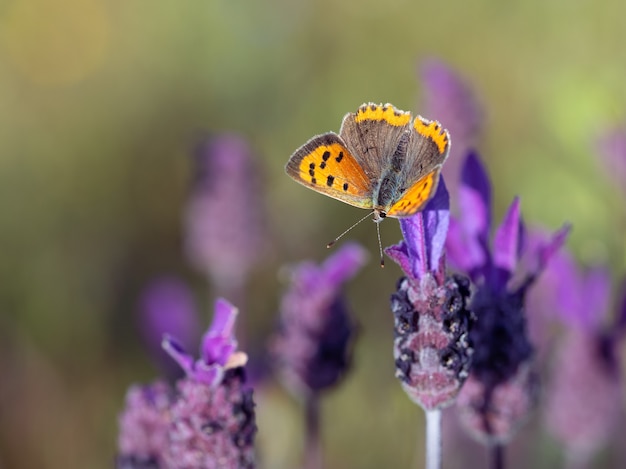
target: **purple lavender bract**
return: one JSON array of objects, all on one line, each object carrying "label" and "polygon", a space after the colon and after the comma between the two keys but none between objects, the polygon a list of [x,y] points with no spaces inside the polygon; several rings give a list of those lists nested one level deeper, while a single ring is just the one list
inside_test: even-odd
[{"label": "purple lavender bract", "polygon": [[238,310],[225,300],[219,298],[215,304],[215,312],[212,324],[203,337],[201,349],[201,357],[195,361],[173,337],[166,335],[163,340],[163,346],[173,359],[177,361],[189,378],[206,384],[210,386],[215,386],[221,382],[224,372],[228,369],[245,365],[248,357],[242,352],[235,352],[238,343],[234,337],[234,325]]}]

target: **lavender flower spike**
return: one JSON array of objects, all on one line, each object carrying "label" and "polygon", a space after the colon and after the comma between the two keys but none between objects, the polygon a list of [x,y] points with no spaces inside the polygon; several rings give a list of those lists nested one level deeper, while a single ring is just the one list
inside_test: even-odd
[{"label": "lavender flower spike", "polygon": [[385,251],[402,269],[406,275],[398,284],[398,291],[391,296],[391,307],[395,317],[394,355],[396,364],[396,375],[401,381],[403,388],[412,400],[428,411],[442,408],[452,404],[468,374],[472,350],[468,340],[468,332],[472,323],[472,318],[465,305],[469,296],[469,283],[466,278],[459,276],[446,277],[443,251],[449,223],[449,196],[442,178],[435,195],[423,211],[411,217],[400,220],[404,240],[394,246],[388,247]]},{"label": "lavender flower spike", "polygon": [[166,337],[163,342],[164,347],[186,372],[187,378],[177,382],[178,398],[170,409],[169,446],[163,456],[164,467],[175,469],[232,467],[241,469],[254,468],[254,449],[253,444],[256,427],[252,391],[244,386],[245,378],[243,367],[248,359],[245,353],[236,351],[237,342],[234,336],[234,325],[238,310],[226,300],[218,299],[215,304],[215,311],[212,324],[204,336],[201,347],[201,357],[196,361],[181,348],[173,338]]},{"label": "lavender flower spike", "polygon": [[[471,152],[463,163],[459,205],[463,207],[461,220],[451,219],[446,248],[451,264],[468,273],[476,288],[469,308],[476,315],[476,323],[470,334],[470,340],[474,347],[472,370],[457,402],[462,421],[475,437],[490,443],[501,444],[508,441],[536,403],[537,380],[532,364],[533,349],[527,336],[524,308],[526,293],[551,258],[566,240],[569,226],[565,226],[546,241],[536,243],[530,250],[526,244],[519,199],[514,199],[501,224],[496,230],[491,247],[489,242],[491,226],[491,190],[488,177],[477,155]],[[521,273],[521,258],[526,260],[527,270]]]},{"label": "lavender flower spike", "polygon": [[[248,274],[258,262],[265,243],[262,199],[260,195],[260,183],[253,153],[245,139],[235,134],[220,134],[203,141],[196,153],[193,184],[185,216],[185,249],[191,263],[210,278],[218,293],[239,297]],[[229,216],[223,216],[226,210]]]},{"label": "lavender flower spike", "polygon": [[545,417],[547,429],[562,444],[567,460],[577,467],[587,467],[595,454],[612,439],[619,425],[620,403],[624,388],[618,352],[626,329],[626,290],[622,291],[623,298],[620,309],[610,325],[606,325],[604,320],[609,309],[611,281],[608,269],[599,267],[582,272],[576,265],[572,257],[565,252],[559,255],[561,262],[550,265],[551,273],[561,279],[558,290],[553,291],[557,311],[567,329],[558,345],[551,380],[548,386]]},{"label": "lavender flower spike", "polygon": [[344,245],[331,256],[320,267],[311,262],[303,262],[294,268],[291,275],[291,286],[284,296],[281,305],[281,319],[280,328],[270,345],[271,351],[277,362],[277,367],[286,387],[297,396],[305,396],[317,393],[336,384],[346,372],[350,361],[349,348],[354,328],[342,295],[343,285],[357,273],[367,260],[367,252],[356,243],[349,243]]},{"label": "lavender flower spike", "polygon": [[243,366],[246,361],[246,354],[236,351],[237,343],[233,334],[237,309],[225,300],[219,299],[216,303],[214,319],[203,340],[200,359],[195,360],[173,338],[167,337],[163,340],[163,346],[185,371],[187,376],[177,382],[175,391],[168,386],[159,382],[149,387],[132,387],[127,395],[126,408],[120,418],[119,455],[117,459],[117,468],[122,469],[154,468],[159,469],[216,469],[221,468],[254,469],[254,439],[256,428],[252,390],[246,388]]},{"label": "lavender flower spike", "polygon": [[459,171],[462,160],[468,150],[477,146],[481,137],[484,118],[482,109],[471,87],[455,71],[442,61],[433,58],[423,61],[420,65],[420,77],[423,88],[422,95],[422,105],[425,115],[437,116],[439,120],[454,138],[454,143],[451,147],[449,157],[443,169],[443,174],[451,190],[456,191],[459,179]]}]

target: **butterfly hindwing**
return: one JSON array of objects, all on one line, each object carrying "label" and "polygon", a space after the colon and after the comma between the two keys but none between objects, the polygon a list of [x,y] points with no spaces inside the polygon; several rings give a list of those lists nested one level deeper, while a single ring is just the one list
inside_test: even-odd
[{"label": "butterfly hindwing", "polygon": [[411,186],[406,191],[391,207],[387,212],[387,216],[399,218],[411,216],[422,209],[434,194],[436,190],[440,174],[441,167],[437,166],[430,172],[423,176]]},{"label": "butterfly hindwing", "polygon": [[286,172],[296,181],[316,191],[360,208],[372,208],[372,182],[358,162],[347,147],[344,141],[336,133],[327,133],[312,138],[292,155],[286,166]]}]

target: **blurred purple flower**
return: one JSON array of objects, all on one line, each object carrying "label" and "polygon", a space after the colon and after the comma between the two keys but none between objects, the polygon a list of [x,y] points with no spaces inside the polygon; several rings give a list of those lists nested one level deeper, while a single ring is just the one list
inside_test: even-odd
[{"label": "blurred purple flower", "polygon": [[249,272],[260,259],[265,241],[263,220],[264,214],[259,186],[260,182],[252,151],[244,139],[236,135],[224,134],[205,140],[196,152],[195,177],[185,218],[186,230],[185,248],[191,263],[210,278],[219,293],[237,291],[242,287]]},{"label": "blurred purple flower", "polygon": [[320,266],[310,262],[302,262],[292,270],[290,287],[283,297],[281,304],[280,326],[270,345],[270,350],[277,363],[277,368],[286,387],[297,396],[306,396],[317,393],[338,383],[347,370],[350,360],[349,351],[354,328],[342,295],[343,285],[359,271],[366,261],[367,255],[365,249],[354,243],[346,243]]},{"label": "blurred purple flower", "polygon": [[150,283],[141,296],[139,302],[139,330],[151,354],[164,369],[167,375],[172,374],[172,362],[161,346],[164,334],[168,334],[177,338],[184,347],[189,348],[197,346],[200,327],[198,315],[191,292],[184,282],[175,277],[168,276],[159,278]]},{"label": "blurred purple flower", "polygon": [[422,99],[423,114],[439,121],[446,128],[454,138],[446,164],[443,169],[443,174],[451,190],[455,191],[458,186],[460,169],[463,159],[469,150],[476,148],[481,136],[484,118],[482,110],[470,86],[454,71],[443,62],[435,59],[429,59],[422,62],[420,69],[421,82],[423,86]]},{"label": "blurred purple flower", "polygon": [[626,128],[622,127],[608,130],[597,139],[597,147],[601,160],[608,175],[614,182],[617,186],[623,189],[626,181]]},{"label": "blurred purple flower", "polygon": [[402,268],[406,276],[399,281],[397,292],[391,296],[391,308],[395,318],[394,356],[396,365],[396,375],[401,381],[403,388],[412,400],[427,410],[439,409],[452,404],[468,374],[472,349],[467,337],[473,321],[466,305],[470,292],[467,278],[460,276],[446,277],[445,264],[443,253],[449,222],[449,196],[442,178],[435,195],[424,210],[411,217],[401,219],[400,223],[404,239],[399,244],[386,248],[385,252]]},{"label": "blurred purple flower", "polygon": [[623,385],[617,350],[626,330],[626,289],[622,291],[620,308],[613,323],[607,328],[603,323],[609,308],[611,282],[608,270],[600,266],[582,273],[568,254],[562,253],[562,262],[550,267],[561,279],[558,289],[553,292],[558,313],[566,327],[565,335],[559,343],[552,371],[552,379],[548,386],[545,418],[547,427],[554,437],[563,444],[568,460],[582,467],[588,464],[595,453],[608,443],[618,426],[623,392]]},{"label": "blurred purple flower", "polygon": [[142,468],[146,467],[176,469],[227,468],[254,468],[254,439],[256,428],[252,391],[244,386],[245,379],[243,367],[247,358],[244,353],[236,351],[237,343],[233,335],[234,323],[238,310],[225,300],[217,299],[213,322],[203,339],[200,359],[194,361],[172,337],[165,337],[163,346],[185,371],[187,376],[177,382],[175,395],[166,385],[159,384],[146,388],[131,388],[126,401],[126,408],[120,418],[119,454],[117,462],[119,468]]},{"label": "blurred purple flower", "polygon": [[[449,262],[469,275],[476,288],[469,308],[476,316],[476,323],[470,332],[470,340],[474,347],[470,375],[458,398],[457,404],[462,420],[475,437],[493,443],[507,442],[535,404],[537,380],[532,368],[533,349],[527,335],[524,308],[526,292],[567,237],[569,226],[565,226],[544,242],[534,245],[531,252],[525,240],[519,200],[515,198],[494,236],[492,248],[489,243],[491,227],[491,184],[478,156],[471,152],[463,165],[459,198],[462,218],[458,220],[452,219],[446,245]],[[522,258],[527,270],[522,276],[516,274],[521,265]]]}]

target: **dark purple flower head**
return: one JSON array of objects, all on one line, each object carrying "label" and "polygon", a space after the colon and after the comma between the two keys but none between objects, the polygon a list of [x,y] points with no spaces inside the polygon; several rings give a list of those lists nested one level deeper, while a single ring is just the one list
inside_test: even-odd
[{"label": "dark purple flower head", "polygon": [[470,86],[454,71],[447,64],[435,59],[430,59],[422,62],[420,69],[420,76],[423,87],[422,96],[422,108],[425,115],[435,116],[450,133],[454,138],[454,143],[451,147],[449,156],[443,170],[444,176],[452,189],[456,190],[459,178],[459,169],[463,158],[469,149],[476,148],[481,137],[484,118],[482,110]]},{"label": "dark purple flower head", "polygon": [[473,319],[466,307],[470,293],[468,280],[461,276],[447,277],[443,252],[449,221],[449,196],[442,178],[435,195],[422,211],[409,218],[402,218],[400,222],[404,239],[399,244],[386,248],[385,252],[400,266],[406,275],[398,284],[398,291],[391,296],[391,308],[395,318],[395,328],[394,355],[396,367],[396,375],[401,381],[403,388],[412,400],[427,410],[442,408],[452,404],[468,373],[472,350],[468,338]]},{"label": "dark purple flower head", "polygon": [[568,253],[559,253],[559,262],[550,266],[551,273],[560,278],[559,286],[553,291],[557,313],[566,327],[562,338],[558,343],[547,395],[545,418],[548,430],[563,445],[569,459],[583,464],[588,463],[595,453],[608,443],[617,427],[623,384],[617,352],[625,331],[626,291],[622,291],[623,297],[618,305],[617,315],[609,325],[605,319],[610,310],[611,282],[609,271],[603,267],[596,267],[582,272]]},{"label": "dark purple flower head", "polygon": [[185,218],[186,228],[185,248],[191,263],[210,277],[219,292],[241,287],[248,273],[258,261],[264,245],[264,232],[262,199],[260,195],[258,171],[255,166],[254,155],[244,139],[235,135],[224,134],[206,140],[198,149],[196,154],[195,177]]},{"label": "dark purple flower head", "polygon": [[336,384],[345,373],[350,361],[349,352],[354,327],[350,318],[342,293],[344,284],[355,275],[366,262],[367,254],[363,248],[352,242],[341,247],[320,266],[310,262],[303,262],[292,270],[290,287],[283,297],[281,305],[280,327],[270,346],[280,374],[286,386],[295,394],[300,396],[318,392]]},{"label": "dark purple flower head", "polygon": [[213,321],[210,328],[205,334],[202,341],[200,358],[194,361],[193,356],[187,353],[177,340],[170,336],[163,337],[163,348],[176,360],[186,373],[189,378],[213,387],[219,385],[227,369],[244,366],[247,360],[246,354],[242,352],[236,352],[237,342],[234,336],[234,323],[239,310],[223,299],[217,299],[215,306],[215,311]]},{"label": "dark purple flower head", "polygon": [[[533,350],[527,335],[524,309],[526,292],[565,240],[570,227],[566,226],[543,242],[526,245],[519,199],[514,199],[491,243],[491,189],[488,177],[476,154],[470,152],[462,169],[459,203],[461,216],[459,220],[451,219],[446,246],[449,261],[461,271],[468,273],[476,288],[469,307],[476,318],[476,323],[470,332],[470,342],[475,346],[470,376],[459,397],[460,414],[469,429],[480,439],[492,442],[503,442],[508,440],[535,402],[536,390],[536,377],[531,366]],[[506,405],[518,410],[514,412],[507,410]]]},{"label": "dark purple flower head", "polygon": [[139,303],[139,329],[151,354],[169,375],[171,371],[172,362],[161,346],[164,334],[167,334],[177,338],[181,345],[188,349],[197,346],[199,335],[199,319],[191,292],[187,286],[179,279],[174,277],[165,276],[152,281],[142,293]]}]

